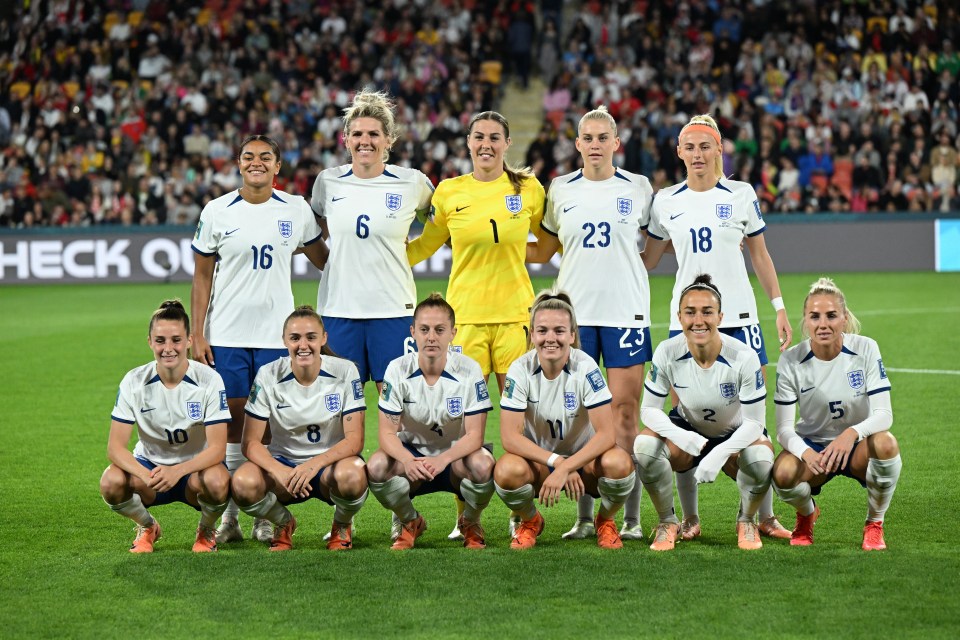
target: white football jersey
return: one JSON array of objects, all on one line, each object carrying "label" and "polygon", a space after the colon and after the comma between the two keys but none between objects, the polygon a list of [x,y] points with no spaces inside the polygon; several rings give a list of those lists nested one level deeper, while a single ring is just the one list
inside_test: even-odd
[{"label": "white football jersey", "polygon": [[653,202],[648,234],[651,238],[673,241],[678,267],[670,309],[670,330],[679,330],[681,326],[676,315],[681,291],[700,274],[710,274],[722,297],[722,328],[748,326],[759,322],[755,297],[745,265],[741,244],[745,238],[761,234],[765,228],[755,191],[748,183],[724,179],[719,181],[716,187],[704,192],[693,191],[684,183],[660,190]]},{"label": "white football jersey", "polygon": [[318,310],[322,315],[353,319],[392,318],[412,315],[416,302],[416,291],[413,277],[406,253],[406,241],[417,210],[428,209],[434,187],[421,171],[386,164],[384,172],[375,178],[363,179],[354,176],[350,164],[323,170],[318,176],[313,187],[311,205],[318,216],[326,218],[330,252],[318,289]]},{"label": "white football jersey", "polygon": [[173,465],[192,459],[206,447],[206,426],[231,422],[224,385],[220,375],[209,366],[190,360],[184,379],[173,390],[165,387],[157,372],[156,361],[136,368],[127,373],[121,382],[111,417],[121,423],[137,425],[138,441],[133,451],[134,455],[162,465]]},{"label": "white football jersey", "polygon": [[567,365],[556,379],[548,380],[544,376],[535,350],[529,351],[509,366],[501,401],[502,410],[525,412],[525,435],[543,449],[568,457],[580,450],[596,433],[587,410],[611,402],[611,394],[596,362],[585,352],[572,347]]},{"label": "white football jersey", "polygon": [[885,371],[877,344],[872,338],[844,333],[841,353],[831,361],[821,361],[814,356],[808,339],[792,347],[782,354],[777,365],[777,381],[774,402],[779,405],[799,404],[799,419],[794,427],[797,434],[820,444],[830,443],[845,430],[866,420],[871,414],[869,396],[890,392],[891,386]]},{"label": "white football jersey", "polygon": [[343,416],[366,409],[363,388],[356,365],[345,359],[323,354],[320,374],[312,384],[306,387],[297,382],[292,371],[289,357],[281,358],[260,368],[257,374],[245,408],[246,413],[256,418],[269,421],[272,441],[267,447],[272,455],[284,457],[298,464],[324,452],[344,439]]},{"label": "white football jersey", "polygon": [[282,337],[283,322],[295,308],[291,285],[291,264],[294,250],[320,240],[320,229],[310,207],[302,197],[274,189],[271,199],[261,204],[249,204],[235,190],[210,202],[203,209],[192,246],[199,255],[218,257],[205,324],[205,337],[213,346],[252,348],[284,348]]},{"label": "white football jersey", "polygon": [[419,367],[418,353],[409,353],[391,361],[386,370],[378,407],[386,414],[401,416],[401,429],[398,436],[402,442],[410,444],[427,456],[435,456],[448,450],[465,434],[463,417],[489,411],[492,407],[487,388],[480,366],[472,359],[460,353],[450,351],[443,372],[433,387],[427,384]]},{"label": "white football jersey", "polygon": [[602,181],[589,180],[579,171],[557,178],[551,183],[542,228],[547,232],[558,237],[563,247],[557,286],[570,294],[580,324],[586,326],[641,328],[650,326],[650,298],[648,276],[639,255],[638,239],[649,222],[652,188],[647,177],[617,169],[613,177]]},{"label": "white football jersey", "polygon": [[688,348],[685,336],[681,334],[660,343],[654,353],[652,363],[644,384],[646,391],[659,397],[666,398],[672,386],[679,399],[678,413],[705,438],[717,438],[735,431],[743,422],[741,405],[763,402],[767,395],[762,371],[757,354],[749,347],[734,338],[721,334],[722,348],[717,360],[709,369],[703,369],[697,364]]}]

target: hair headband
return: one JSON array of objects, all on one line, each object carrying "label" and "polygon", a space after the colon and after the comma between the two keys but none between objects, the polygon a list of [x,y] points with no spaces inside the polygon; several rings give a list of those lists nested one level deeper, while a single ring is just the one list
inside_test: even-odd
[{"label": "hair headband", "polygon": [[712,127],[708,125],[700,123],[693,123],[685,126],[680,133],[680,137],[689,132],[700,132],[709,134],[720,146],[721,142],[721,137],[718,131]]}]

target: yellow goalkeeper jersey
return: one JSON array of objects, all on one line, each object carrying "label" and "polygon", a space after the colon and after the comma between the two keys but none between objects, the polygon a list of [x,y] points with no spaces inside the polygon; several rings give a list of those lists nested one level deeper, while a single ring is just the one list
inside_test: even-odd
[{"label": "yellow goalkeeper jersey", "polygon": [[532,285],[525,265],[526,247],[530,230],[539,236],[544,204],[544,189],[534,177],[526,178],[518,195],[505,173],[492,182],[479,182],[470,174],[442,181],[433,195],[434,217],[426,223],[422,235],[408,244],[407,253],[410,264],[414,265],[429,257],[449,238],[452,249],[452,265],[446,298],[456,312],[458,324],[485,324],[527,322],[533,298]]}]

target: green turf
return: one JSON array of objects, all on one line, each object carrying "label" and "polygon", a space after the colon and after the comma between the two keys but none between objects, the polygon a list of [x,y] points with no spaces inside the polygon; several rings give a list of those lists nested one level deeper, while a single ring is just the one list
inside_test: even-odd
[{"label": "green turf", "polygon": [[[735,484],[725,478],[700,490],[704,537],[663,556],[648,551],[646,543],[628,543],[621,552],[600,552],[591,541],[563,542],[558,537],[574,520],[571,502],[546,511],[547,529],[534,550],[518,554],[507,549],[506,510],[496,497],[484,517],[489,549],[469,553],[445,539],[454,519],[452,499],[442,495],[416,499],[431,527],[412,553],[388,552],[389,515],[371,498],[359,516],[354,551],[338,555],[323,550],[321,538],[329,526],[331,508],[317,503],[293,507],[301,524],[291,553],[271,554],[255,542],[224,546],[217,555],[200,557],[189,552],[197,514],[179,504],[154,510],[165,532],[152,557],[127,554],[133,527],[104,507],[96,487],[105,464],[109,412],[119,380],[127,370],[150,359],[145,332],[149,312],[166,296],[190,297],[186,284],[7,287],[0,289],[0,360],[5,368],[0,406],[5,425],[0,464],[0,637],[276,637],[731,637],[748,636],[957,637],[960,608],[953,589],[960,583],[960,553],[952,533],[960,512],[956,426],[960,408],[960,376],[903,372],[899,369],[959,370],[960,274],[844,274],[836,278],[863,322],[863,333],[878,339],[893,386],[894,430],[903,448],[904,472],[886,522],[888,552],[864,555],[859,549],[866,495],[856,483],[840,478],[825,488],[815,547],[801,549],[768,540],[761,551],[749,554],[738,551],[733,528],[737,499]],[[665,336],[671,279],[652,277],[655,342]],[[796,319],[805,288],[814,274],[781,277],[789,312]],[[296,283],[297,302],[312,302],[316,284]],[[367,414],[367,455],[375,448],[375,414]],[[488,422],[487,439],[499,444],[497,411]],[[779,501],[775,508],[786,525],[793,524],[791,509]],[[772,334],[772,308],[759,305],[766,330]],[[648,530],[655,517],[646,497],[642,514]],[[421,295],[445,283],[421,282]],[[373,387],[368,384],[369,407],[374,407]]]}]

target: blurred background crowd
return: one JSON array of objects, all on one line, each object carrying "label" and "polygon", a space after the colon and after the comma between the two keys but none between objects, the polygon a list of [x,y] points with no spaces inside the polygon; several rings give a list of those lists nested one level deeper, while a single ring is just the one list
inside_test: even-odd
[{"label": "blurred background crowd", "polygon": [[379,2],[292,0],[52,0],[16,1],[0,10],[0,227],[194,224],[205,202],[239,186],[234,153],[242,136],[262,132],[277,138],[284,153],[279,188],[307,196],[320,169],[348,162],[340,136],[342,110],[361,86],[382,89],[394,96],[404,134],[394,147],[391,163],[419,168],[435,181],[471,171],[464,128],[473,112],[500,108],[505,95],[515,91],[543,106],[531,127],[529,148],[519,150],[544,184],[578,166],[574,141],[578,117],[598,104],[606,104],[618,122],[622,145],[615,164],[650,177],[656,189],[685,179],[675,151],[678,129],[695,113],[712,113],[723,131],[726,174],[755,186],[765,212],[960,211],[958,195],[960,72],[960,19],[956,3],[927,0],[742,0],[537,2],[460,0],[386,0]]}]

